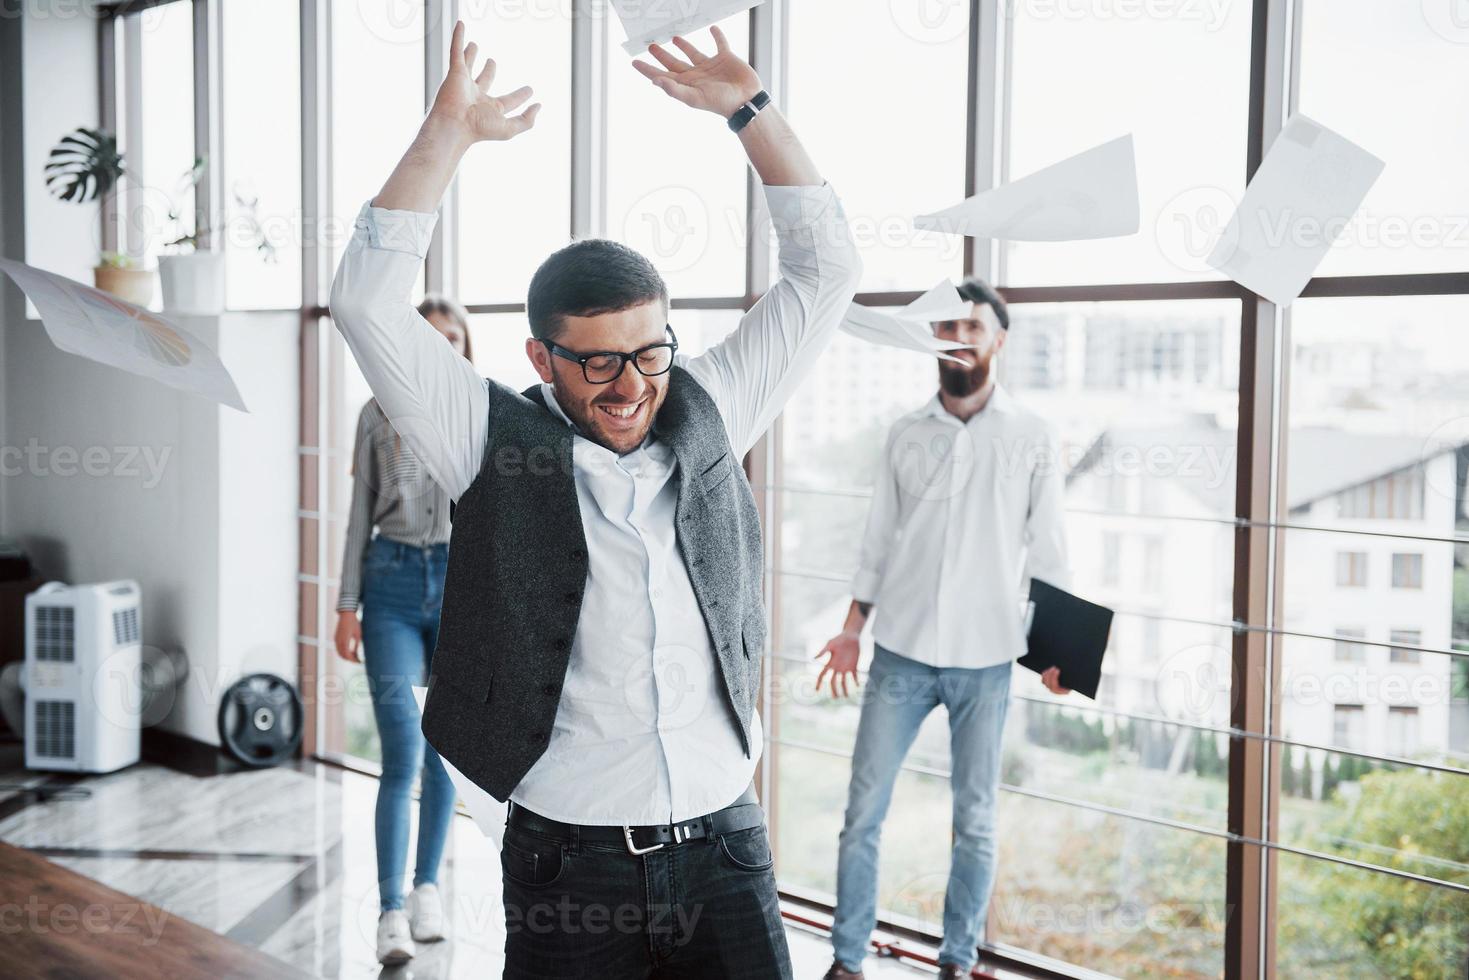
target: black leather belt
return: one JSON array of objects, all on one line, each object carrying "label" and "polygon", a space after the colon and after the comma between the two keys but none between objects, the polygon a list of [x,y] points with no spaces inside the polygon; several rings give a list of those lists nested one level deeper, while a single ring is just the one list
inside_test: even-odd
[{"label": "black leather belt", "polygon": [[559,840],[623,844],[629,853],[635,856],[698,839],[708,839],[762,825],[764,821],[763,808],[757,803],[753,785],[734,803],[712,813],[671,824],[635,826],[575,825],[544,817],[513,802],[508,806],[507,827]]}]

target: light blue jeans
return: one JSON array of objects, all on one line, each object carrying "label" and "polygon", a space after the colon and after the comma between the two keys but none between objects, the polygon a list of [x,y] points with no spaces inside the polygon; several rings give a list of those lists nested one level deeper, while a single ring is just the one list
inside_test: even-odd
[{"label": "light blue jeans", "polygon": [[875,923],[879,840],[898,771],[924,720],[934,707],[943,704],[949,715],[953,806],[953,848],[944,908],[940,962],[968,967],[973,964],[995,877],[995,820],[1001,757],[1001,741],[1007,713],[1012,665],[1008,662],[988,668],[936,668],[899,655],[878,646],[864,687],[844,827],[840,835],[836,909],[833,927],[834,958],[852,970],[861,967]]},{"label": "light blue jeans", "polygon": [[422,774],[414,886],[436,880],[454,808],[456,793],[439,757],[422,737],[420,715],[410,687],[424,685],[437,637],[448,545],[416,547],[378,536],[369,545],[364,567],[362,597],[363,659],[381,744],[382,768],[375,809],[375,833],[381,910],[402,908],[413,782]]}]

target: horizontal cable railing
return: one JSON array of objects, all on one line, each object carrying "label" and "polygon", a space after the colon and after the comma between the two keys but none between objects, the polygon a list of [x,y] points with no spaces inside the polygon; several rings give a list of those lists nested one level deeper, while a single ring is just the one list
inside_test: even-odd
[{"label": "horizontal cable railing", "polygon": [[[1409,643],[1344,637],[1280,628],[1265,627],[1241,622],[1193,618],[1119,606],[1111,608],[1115,615],[1155,621],[1198,626],[1238,633],[1257,633],[1274,636],[1316,640],[1334,643],[1349,642],[1353,645],[1442,655],[1453,658],[1469,658],[1469,640],[1454,638],[1451,642],[1464,645],[1462,649],[1429,647]],[[777,565],[772,570],[772,575],[845,584],[852,582],[852,576]]]},{"label": "horizontal cable railing", "polygon": [[[1463,893],[1469,894],[1469,884],[1446,880],[1349,858],[1345,856],[1259,839],[1141,812],[1000,782],[1000,788],[1005,792],[1172,829],[1263,848],[1268,850],[1340,864],[1364,871],[1383,874]],[[824,746],[779,736],[766,736],[767,743],[851,760],[851,754]],[[899,768],[916,774],[948,779],[949,771],[904,761]],[[1468,873],[1469,865],[1457,865]]]},{"label": "horizontal cable railing", "polygon": [[[1295,747],[1338,755],[1343,755],[1400,767],[1469,776],[1469,757],[1459,766],[1378,753],[1336,745],[1310,742],[1228,727],[1115,708],[1088,701],[1066,702],[1046,697],[1015,693],[1013,699],[1061,709],[1103,715],[1119,719],[1164,725],[1237,739],[1246,739],[1288,747]],[[766,654],[766,660],[809,668],[813,661],[792,655],[771,651]]]}]

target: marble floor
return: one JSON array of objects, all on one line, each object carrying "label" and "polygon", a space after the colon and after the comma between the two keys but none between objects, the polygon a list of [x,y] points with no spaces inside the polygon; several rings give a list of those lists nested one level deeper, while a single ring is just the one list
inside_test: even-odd
[{"label": "marble floor", "polygon": [[[310,974],[326,978],[486,978],[501,973],[503,929],[497,847],[466,817],[456,817],[441,876],[441,890],[453,917],[448,941],[420,945],[417,957],[400,968],[381,968],[373,956],[377,907],[372,815],[377,781],[370,776],[317,764],[200,777],[145,763],[110,775],[76,779],[27,773],[0,756],[0,839],[33,851],[72,870],[265,953]],[[798,977],[818,979],[830,963],[830,944],[816,931],[795,924],[787,931]],[[897,961],[872,959],[866,973],[882,980],[933,974]],[[60,790],[52,797],[15,791],[14,787],[38,782]]]}]

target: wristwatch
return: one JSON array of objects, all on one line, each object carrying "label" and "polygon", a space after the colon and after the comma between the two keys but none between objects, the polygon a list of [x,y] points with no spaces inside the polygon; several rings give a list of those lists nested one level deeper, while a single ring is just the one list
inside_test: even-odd
[{"label": "wristwatch", "polygon": [[736,133],[743,129],[762,110],[771,102],[769,94],[763,88],[728,118],[728,125],[731,131]]}]

